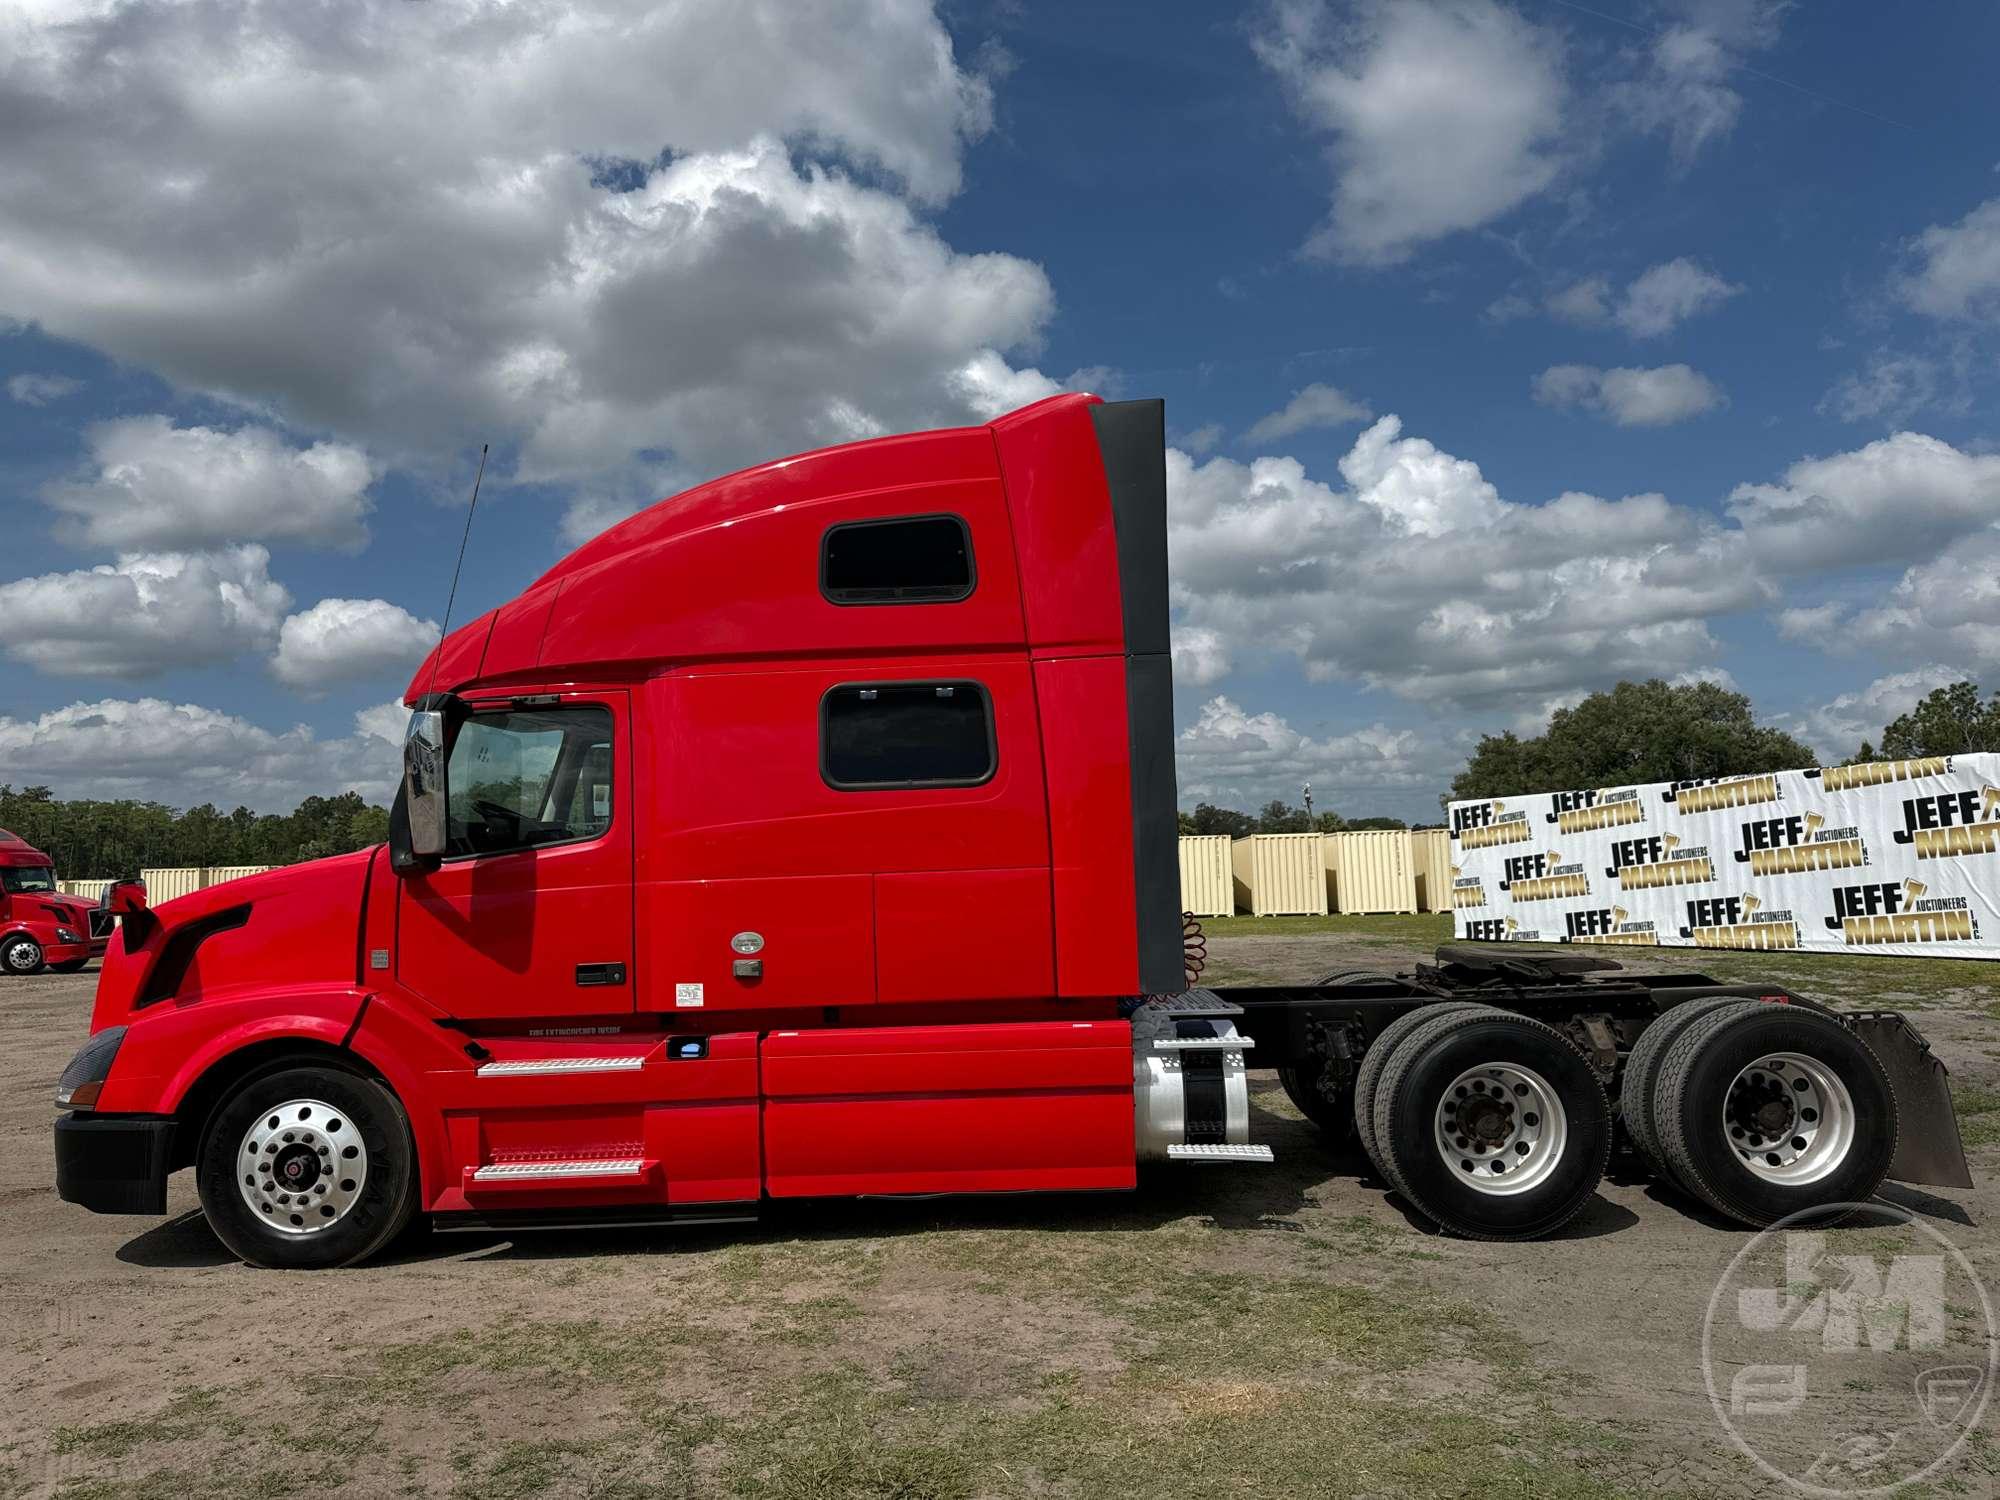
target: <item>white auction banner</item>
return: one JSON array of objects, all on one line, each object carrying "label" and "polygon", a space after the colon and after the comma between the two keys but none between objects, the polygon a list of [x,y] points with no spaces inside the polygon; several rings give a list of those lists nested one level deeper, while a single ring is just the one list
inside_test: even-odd
[{"label": "white auction banner", "polygon": [[1451,872],[1457,936],[1464,940],[1824,950],[1911,956],[2000,957],[2000,754],[1971,754],[1686,782],[1538,794],[1450,804]]}]

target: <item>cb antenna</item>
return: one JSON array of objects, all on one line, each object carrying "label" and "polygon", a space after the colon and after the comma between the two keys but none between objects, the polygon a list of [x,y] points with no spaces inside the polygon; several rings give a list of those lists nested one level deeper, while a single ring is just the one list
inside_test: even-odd
[{"label": "cb antenna", "polygon": [[450,587],[439,644],[434,655],[431,679],[426,691],[426,700],[433,694],[442,661],[442,648],[449,634],[450,622],[472,522],[483,477],[483,471],[488,451],[488,444],[482,443],[480,458]]}]

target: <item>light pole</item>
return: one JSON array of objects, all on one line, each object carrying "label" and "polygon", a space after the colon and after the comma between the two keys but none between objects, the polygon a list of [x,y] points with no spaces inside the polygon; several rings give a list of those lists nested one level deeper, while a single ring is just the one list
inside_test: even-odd
[{"label": "light pole", "polygon": [[1308,825],[1308,832],[1311,832],[1312,820],[1312,808],[1313,802],[1311,785],[1309,781],[1304,784],[1303,790],[1304,804]]}]

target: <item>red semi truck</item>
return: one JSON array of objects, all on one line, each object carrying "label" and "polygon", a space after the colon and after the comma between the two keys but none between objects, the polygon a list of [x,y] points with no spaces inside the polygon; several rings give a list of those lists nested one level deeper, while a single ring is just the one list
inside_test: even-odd
[{"label": "red semi truck", "polygon": [[100,1212],[163,1213],[169,1173],[192,1166],[207,1219],[231,1250],[255,1264],[317,1268],[365,1260],[419,1213],[441,1228],[750,1218],[768,1200],[814,1196],[1132,1189],[1143,1164],[1257,1163],[1245,1063],[1276,1067],[1293,1101],[1339,1146],[1354,1132],[1379,1177],[1448,1231],[1501,1238],[1550,1233],[1587,1204],[1614,1148],[1634,1151],[1694,1196],[1749,1224],[1868,1197],[1885,1177],[1969,1184],[1942,1068],[1899,1015],[1838,1015],[1776,985],[1723,985],[1699,974],[1629,974],[1594,959],[1448,947],[1409,975],[1342,975],[1299,989],[1189,988],[1178,899],[1162,405],[1063,395],[978,427],[871,440],[760,466],[665,500],[579,548],[513,601],[451,634],[412,680],[404,775],[387,846],[251,877],[148,909],[137,885],[107,894],[122,923],[99,982],[90,1035],[58,1085],[57,1180],[62,1197]]},{"label": "red semi truck", "polygon": [[10,832],[0,828],[0,975],[21,976],[36,974],[46,967],[62,973],[76,972],[105,951],[110,918],[97,904],[61,892],[51,857]]}]

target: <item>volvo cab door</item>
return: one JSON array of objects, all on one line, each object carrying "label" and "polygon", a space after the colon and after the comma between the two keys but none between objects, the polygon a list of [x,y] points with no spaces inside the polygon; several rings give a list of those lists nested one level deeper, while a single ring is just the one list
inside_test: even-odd
[{"label": "volvo cab door", "polygon": [[402,879],[395,971],[401,984],[453,1016],[470,1019],[607,1015],[632,1011],[633,811],[628,703],[623,690],[477,699],[453,740],[448,758],[447,849],[438,868]]}]

